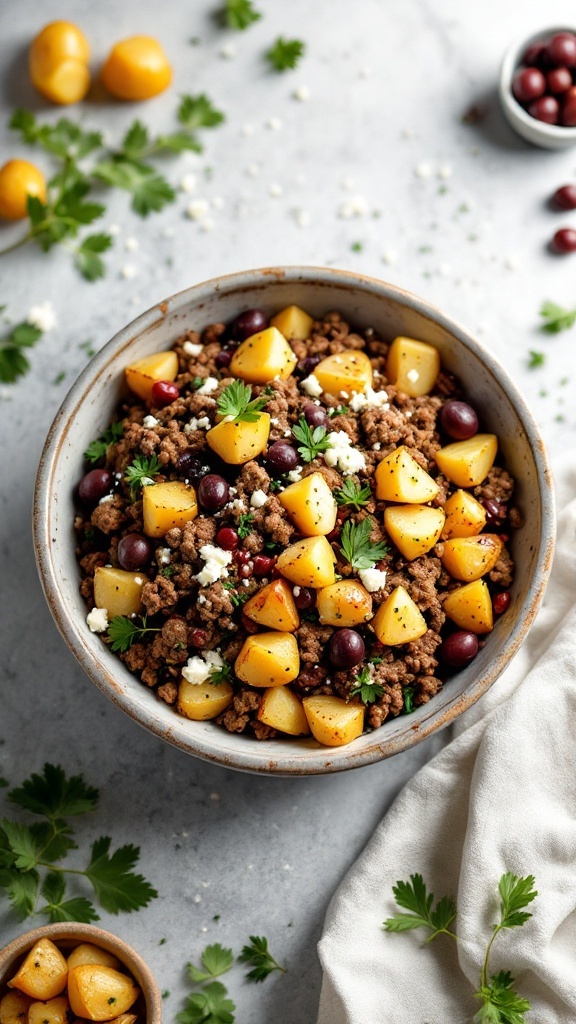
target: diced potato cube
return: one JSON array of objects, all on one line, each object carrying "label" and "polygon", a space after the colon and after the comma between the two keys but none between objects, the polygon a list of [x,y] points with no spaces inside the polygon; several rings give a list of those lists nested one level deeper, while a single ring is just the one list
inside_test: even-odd
[{"label": "diced potato cube", "polygon": [[500,556],[503,546],[501,538],[495,534],[479,534],[481,535],[450,539],[444,543],[441,561],[449,573],[456,579],[471,582],[479,579],[494,568]]},{"label": "diced potato cube", "polygon": [[98,964],[118,969],[120,962],[115,956],[103,948],[90,943],[81,943],[74,948],[68,957],[67,962],[69,970],[81,964]]},{"label": "diced potato cube", "polygon": [[401,553],[410,561],[426,553],[435,545],[441,534],[445,518],[444,512],[440,509],[434,508],[430,506],[409,504],[410,505],[388,506],[384,511],[384,523],[386,531]]},{"label": "diced potato cube", "polygon": [[256,421],[252,422],[228,422],[222,421],[207,431],[206,440],[209,446],[228,464],[239,465],[254,459],[263,452],[267,445],[270,429],[270,416],[266,413],[260,413]]},{"label": "diced potato cube", "polygon": [[319,743],[329,746],[341,746],[349,743],[361,735],[364,727],[364,705],[356,703],[349,703],[338,697],[327,695],[318,695],[304,698],[303,705],[312,734]]},{"label": "diced potato cube", "polygon": [[312,317],[298,306],[294,305],[290,305],[282,310],[271,319],[270,325],[277,328],[284,337],[290,341],[294,339],[307,340],[310,334],[314,321]]},{"label": "diced potato cube", "polygon": [[27,1017],[28,1009],[32,1002],[31,998],[18,990],[14,990],[6,993],[0,1000],[0,1024],[27,1024]]},{"label": "diced potato cube", "polygon": [[46,1001],[37,1001],[32,1003],[28,1010],[28,1019],[27,1024],[68,1024],[68,1013],[70,1006],[67,996],[58,996]]},{"label": "diced potato cube", "polygon": [[307,718],[300,700],[288,686],[275,686],[264,691],[257,714],[257,719],[271,727],[288,734],[296,736],[308,735],[310,731]]},{"label": "diced potato cube", "polygon": [[468,630],[477,634],[484,634],[490,632],[493,628],[493,610],[489,590],[485,581],[480,579],[451,591],[443,604],[443,609],[447,617],[461,629]]},{"label": "diced potato cube", "polygon": [[169,481],[146,486],[142,488],[143,505],[143,527],[144,533],[151,537],[162,537],[171,529],[176,527],[183,528],[186,523],[194,519],[198,514],[197,496],[194,487],[186,484],[182,481]]},{"label": "diced potato cube", "polygon": [[433,499],[440,489],[433,479],[416,461],[405,446],[399,446],[378,463],[375,474],[377,499],[403,503],[418,504],[425,503]]},{"label": "diced potato cube", "polygon": [[243,607],[243,613],[255,622],[268,628],[284,632],[292,632],[299,627],[299,617],[291,587],[284,579],[277,579],[262,588],[249,599]]},{"label": "diced potato cube", "polygon": [[335,568],[336,560],[334,552],[330,544],[324,536],[316,536],[297,541],[289,545],[279,556],[276,563],[276,567],[281,574],[299,586],[319,588],[331,585],[335,582]]},{"label": "diced potato cube", "polygon": [[438,450],[434,456],[437,464],[444,476],[459,487],[471,487],[479,485],[487,476],[494,462],[497,453],[498,443],[496,435],[492,434],[477,434],[467,440],[455,442]]},{"label": "diced potato cube", "polygon": [[480,502],[471,494],[467,491],[459,489],[445,502],[444,509],[446,519],[441,535],[445,539],[460,537],[473,536],[481,532],[486,523],[486,511]]},{"label": "diced potato cube", "polygon": [[125,616],[138,615],[142,607],[142,591],[144,586],[148,581],[148,576],[140,572],[132,572],[111,567],[97,567],[94,576],[94,600],[97,608],[103,608],[107,610],[109,620],[116,616]]},{"label": "diced potato cube", "polygon": [[69,971],[68,984],[68,995],[72,1011],[78,1016],[94,1021],[108,1021],[127,1011],[137,999],[140,991],[131,977],[103,965],[87,964],[78,966]]},{"label": "diced potato cube", "polygon": [[140,359],[126,368],[125,373],[126,381],[131,390],[146,402],[151,403],[152,399],[152,387],[156,381],[174,381],[178,373],[178,357],[174,351],[163,351]]},{"label": "diced potato cube", "polygon": [[324,392],[336,398],[352,397],[352,392],[363,393],[368,385],[372,386],[373,378],[373,371],[369,358],[364,352],[357,350],[347,350],[340,353],[331,355],[320,361],[313,371],[314,375],[318,380]]},{"label": "diced potato cube", "polygon": [[289,517],[300,533],[306,536],[325,535],[331,532],[335,526],[338,507],[331,490],[323,475],[319,472],[315,472],[288,486],[278,494],[278,499],[287,512]]},{"label": "diced potato cube", "polygon": [[16,988],[34,999],[45,1001],[53,998],[61,993],[66,986],[68,975],[68,970],[65,958],[53,942],[47,938],[41,938],[32,948],[26,957],[15,975],[7,983],[10,988]]},{"label": "diced potato cube", "polygon": [[226,680],[219,684],[212,683],[208,680],[200,684],[193,684],[183,678],[179,685],[177,704],[178,711],[187,718],[197,721],[203,721],[213,719],[223,712],[231,704],[233,697],[233,688]]},{"label": "diced potato cube", "polygon": [[235,662],[235,674],[243,681],[255,687],[271,687],[289,683],[298,676],[300,669],[300,660],[298,646],[295,638],[291,633],[277,632],[267,632],[249,636],[244,643]]},{"label": "diced potato cube", "polygon": [[437,349],[426,343],[407,337],[399,336],[392,343],[390,347],[387,360],[386,373],[388,380],[403,392],[413,397],[425,395],[433,389],[440,370],[440,357]]},{"label": "diced potato cube", "polygon": [[417,606],[403,586],[397,586],[379,608],[371,623],[378,639],[385,645],[395,646],[407,643],[417,639],[426,633],[428,627],[425,620]]},{"label": "diced potato cube", "polygon": [[297,357],[284,337],[276,327],[272,326],[248,338],[240,344],[234,353],[229,366],[230,373],[250,383],[258,383],[265,384],[277,377],[284,380],[291,376],[297,362]]},{"label": "diced potato cube", "polygon": [[367,622],[372,616],[372,596],[357,580],[349,579],[337,581],[333,584],[318,591],[317,598],[317,607],[320,623],[342,627],[350,627]]}]

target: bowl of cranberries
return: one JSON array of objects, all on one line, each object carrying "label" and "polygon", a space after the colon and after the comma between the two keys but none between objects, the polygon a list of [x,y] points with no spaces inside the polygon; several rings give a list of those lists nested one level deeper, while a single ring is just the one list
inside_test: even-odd
[{"label": "bowl of cranberries", "polygon": [[525,140],[543,148],[562,149],[576,144],[576,28],[557,27],[543,30],[512,45],[505,55],[501,69],[499,91],[503,110],[510,124]]},{"label": "bowl of cranberries", "polygon": [[35,548],[40,577],[56,626],[92,682],[136,723],[184,752],[237,770],[287,775],[328,773],[373,763],[409,747],[460,716],[496,681],[525,637],[542,599],[554,547],[554,502],[546,455],[532,414],[496,359],[464,329],[426,301],[381,281],[327,268],[284,267],[249,271],[199,284],[164,300],[118,332],[87,365],[63,402],[46,440],[37,477],[34,512]]}]

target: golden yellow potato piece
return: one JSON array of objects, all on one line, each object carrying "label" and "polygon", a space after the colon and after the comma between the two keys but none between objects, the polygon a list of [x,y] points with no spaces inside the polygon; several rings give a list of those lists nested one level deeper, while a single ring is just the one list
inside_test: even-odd
[{"label": "golden yellow potato piece", "polygon": [[479,534],[481,535],[450,539],[445,542],[441,560],[448,572],[456,579],[471,582],[479,579],[494,568],[500,556],[503,546],[501,538],[495,534]]},{"label": "golden yellow potato piece", "polygon": [[206,437],[208,445],[228,464],[239,465],[256,458],[267,446],[270,429],[270,415],[262,411],[255,422],[228,422],[222,421],[208,431]]},{"label": "golden yellow potato piece", "polygon": [[331,585],[335,582],[335,569],[336,559],[333,549],[324,535],[313,537],[308,537],[289,545],[279,556],[276,563],[276,567],[281,574],[299,586],[319,588]]},{"label": "golden yellow potato piece", "polygon": [[125,1013],[120,1015],[117,1017],[113,1018],[110,1024],[135,1024],[138,1018],[136,1014]]},{"label": "golden yellow potato piece", "polygon": [[27,1024],[27,1015],[28,1009],[32,1002],[31,998],[18,990],[14,990],[6,993],[0,1000],[0,1024]]},{"label": "golden yellow potato piece", "polygon": [[477,434],[467,440],[453,443],[438,450],[435,454],[436,463],[444,476],[459,487],[465,488],[479,485],[487,476],[494,462],[497,453],[498,443],[496,435],[492,434]]},{"label": "golden yellow potato piece", "polygon": [[297,358],[287,341],[277,328],[273,326],[249,337],[238,346],[229,365],[230,373],[250,383],[266,384],[276,377],[283,379],[290,377],[297,363]]},{"label": "golden yellow potato piece", "polygon": [[389,536],[402,554],[410,561],[426,553],[435,545],[441,534],[445,519],[443,510],[424,505],[410,505],[388,506],[384,511],[384,525]]},{"label": "golden yellow potato piece", "polygon": [[385,457],[378,465],[375,472],[376,490],[376,497],[381,500],[414,504],[425,503],[433,499],[440,489],[433,479],[415,460],[405,446],[400,446]]},{"label": "golden yellow potato piece", "polygon": [[461,629],[468,630],[477,634],[484,634],[490,632],[493,628],[493,609],[488,586],[484,580],[477,580],[451,591],[443,604],[443,609],[446,615],[450,619]]},{"label": "golden yellow potato piece", "polygon": [[69,970],[82,964],[98,964],[118,969],[120,963],[118,959],[112,954],[100,947],[90,943],[81,943],[75,947],[68,957],[67,962]]},{"label": "golden yellow potato piece", "polygon": [[31,949],[15,975],[7,983],[10,988],[16,988],[34,999],[45,1001],[59,995],[65,989],[68,976],[68,970],[66,960],[60,951],[52,941],[46,938],[41,938]]},{"label": "golden yellow potato piece", "polygon": [[162,537],[171,529],[175,527],[182,527],[198,515],[198,507],[196,491],[191,485],[186,484],[182,481],[170,481],[142,487],[144,533],[151,537]]},{"label": "golden yellow potato piece", "polygon": [[308,735],[310,731],[307,718],[303,708],[302,703],[288,686],[275,686],[264,691],[256,717],[263,723],[287,734],[297,736]]},{"label": "golden yellow potato piece", "polygon": [[329,485],[321,473],[315,472],[288,486],[278,494],[278,499],[287,512],[289,517],[300,533],[306,536],[326,535],[334,529],[336,521],[338,507]]},{"label": "golden yellow potato piece", "polygon": [[139,990],[132,978],[105,965],[87,964],[77,966],[68,973],[68,995],[72,1011],[78,1016],[95,1021],[108,1021],[127,1011],[139,996]]},{"label": "golden yellow potato piece", "polygon": [[298,306],[294,305],[290,305],[282,310],[271,319],[270,325],[277,328],[284,337],[288,340],[298,339],[301,340],[307,340],[310,335],[314,321],[312,317]]},{"label": "golden yellow potato piece", "polygon": [[403,586],[398,586],[390,595],[379,608],[374,617],[371,624],[379,640],[384,644],[391,646],[395,646],[410,642],[425,634],[428,628],[425,620],[417,606]]},{"label": "golden yellow potato piece", "polygon": [[289,683],[298,676],[300,669],[300,660],[298,647],[295,637],[289,632],[267,632],[249,636],[244,643],[235,662],[235,674],[243,681],[255,687],[271,687]]},{"label": "golden yellow potato piece", "polygon": [[36,89],[50,101],[64,105],[77,102],[87,94],[90,84],[90,74],[88,66],[90,50],[86,37],[75,24],[65,21],[56,21],[46,25],[34,39],[29,50],[29,69],[32,82]]},{"label": "golden yellow potato piece", "polygon": [[103,67],[101,76],[103,84],[111,94],[122,100],[139,101],[151,98],[163,92],[172,82],[172,70],[162,46],[155,38],[143,35],[139,35],[122,40],[114,45]]},{"label": "golden yellow potato piece", "polygon": [[67,996],[58,996],[45,1002],[38,1001],[31,1004],[28,1010],[28,1017],[27,1024],[68,1024],[68,1013],[70,1006]]},{"label": "golden yellow potato piece", "polygon": [[369,358],[364,352],[356,350],[348,350],[340,353],[331,355],[322,360],[313,370],[314,375],[318,380],[324,392],[336,398],[341,398],[351,397],[353,392],[363,393],[368,385],[373,385],[373,371]]},{"label": "golden yellow potato piece", "polygon": [[442,532],[442,538],[447,539],[461,537],[473,536],[481,532],[486,523],[486,511],[479,501],[467,491],[460,489],[453,494],[446,502],[444,508],[446,519]]},{"label": "golden yellow potato piece", "polygon": [[0,217],[7,220],[18,220],[27,217],[27,202],[28,196],[36,196],[45,204],[47,195],[45,178],[35,165],[25,160],[13,159],[4,164],[0,170]]},{"label": "golden yellow potato piece", "polygon": [[426,343],[407,337],[399,336],[392,343],[390,347],[387,360],[386,373],[388,380],[400,390],[412,397],[426,395],[433,389],[440,370],[440,357],[436,348]]},{"label": "golden yellow potato piece", "polygon": [[147,575],[140,572],[133,572],[111,567],[97,567],[94,576],[94,600],[97,608],[103,608],[107,610],[109,620],[116,616],[128,616],[140,614],[142,607],[142,591],[144,586],[148,581]]},{"label": "golden yellow potato piece", "polygon": [[283,632],[293,632],[299,625],[299,618],[291,586],[283,579],[276,579],[261,589],[249,599],[243,607],[243,613],[258,624]]},{"label": "golden yellow potato piece", "polygon": [[303,706],[313,736],[319,743],[329,746],[341,746],[349,743],[361,735],[364,727],[364,706],[356,703],[349,703],[338,697],[327,695],[309,696],[303,700]]},{"label": "golden yellow potato piece", "polygon": [[126,381],[131,390],[145,401],[151,403],[152,399],[152,387],[156,381],[174,381],[178,373],[178,357],[174,351],[162,351],[142,358],[126,368],[125,373]]},{"label": "golden yellow potato piece", "polygon": [[355,580],[349,579],[337,581],[333,584],[318,591],[317,598],[317,607],[320,623],[342,627],[350,627],[367,622],[372,617],[372,598],[369,592]]},{"label": "golden yellow potato piece", "polygon": [[224,681],[219,684],[213,684],[209,680],[200,684],[192,684],[183,678],[179,685],[177,704],[178,711],[187,718],[197,721],[203,721],[213,719],[223,712],[229,706],[233,699],[233,689],[229,682]]}]

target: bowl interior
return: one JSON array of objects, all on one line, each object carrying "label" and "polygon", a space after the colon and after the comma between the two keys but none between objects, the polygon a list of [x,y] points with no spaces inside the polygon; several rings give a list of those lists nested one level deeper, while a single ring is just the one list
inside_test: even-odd
[{"label": "bowl interior", "polygon": [[[108,697],[143,726],[187,752],[241,770],[289,774],[321,773],[354,767],[384,758],[413,744],[456,717],[482,695],[500,673],[527,632],[542,595],[552,556],[554,521],[552,487],[542,443],[527,408],[500,366],[463,330],[425,302],[390,285],[344,272],[311,268],[286,268],[237,274],[194,287],[153,308],[120,332],[90,363],[71,390],[51,427],[40,466],[35,499],[35,543],[40,576],[56,623],[83,668]],[[83,453],[89,443],[103,432],[115,410],[126,365],[142,356],[169,347],[185,329],[233,319],[242,310],[258,306],[271,313],[290,303],[296,303],[317,317],[336,309],[353,324],[371,326],[387,340],[404,333],[437,346],[444,366],[460,377],[470,401],[480,410],[483,428],[497,434],[506,465],[517,481],[516,499],[527,521],[512,541],[517,574],[508,611],[498,620],[487,644],[472,664],[452,678],[430,702],[409,715],[387,721],[380,729],[359,738],[350,747],[325,748],[310,739],[258,741],[245,735],[230,734],[214,724],[189,721],[179,716],[144,687],[86,626],[86,608],[79,592],[79,572],[74,553],[72,492],[83,472]]]}]

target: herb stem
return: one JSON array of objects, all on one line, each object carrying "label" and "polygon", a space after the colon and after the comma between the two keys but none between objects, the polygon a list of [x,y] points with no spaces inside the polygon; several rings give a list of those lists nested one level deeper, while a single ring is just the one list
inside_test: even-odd
[{"label": "herb stem", "polygon": [[0,257],[8,254],[16,250],[24,245],[28,242],[32,240],[33,236],[33,232],[28,232],[27,234],[15,242],[3,249],[0,249]]},{"label": "herb stem", "polygon": [[435,930],[424,940],[423,945],[427,944],[433,939],[437,936],[441,934],[445,934],[451,937],[457,942],[458,940],[458,936],[448,928],[442,928]]},{"label": "herb stem", "polygon": [[489,943],[488,944],[482,970],[481,981],[482,987],[486,987],[488,982],[488,967],[491,950],[494,942],[498,934],[501,930],[501,925],[499,924],[494,926],[494,931]]}]

